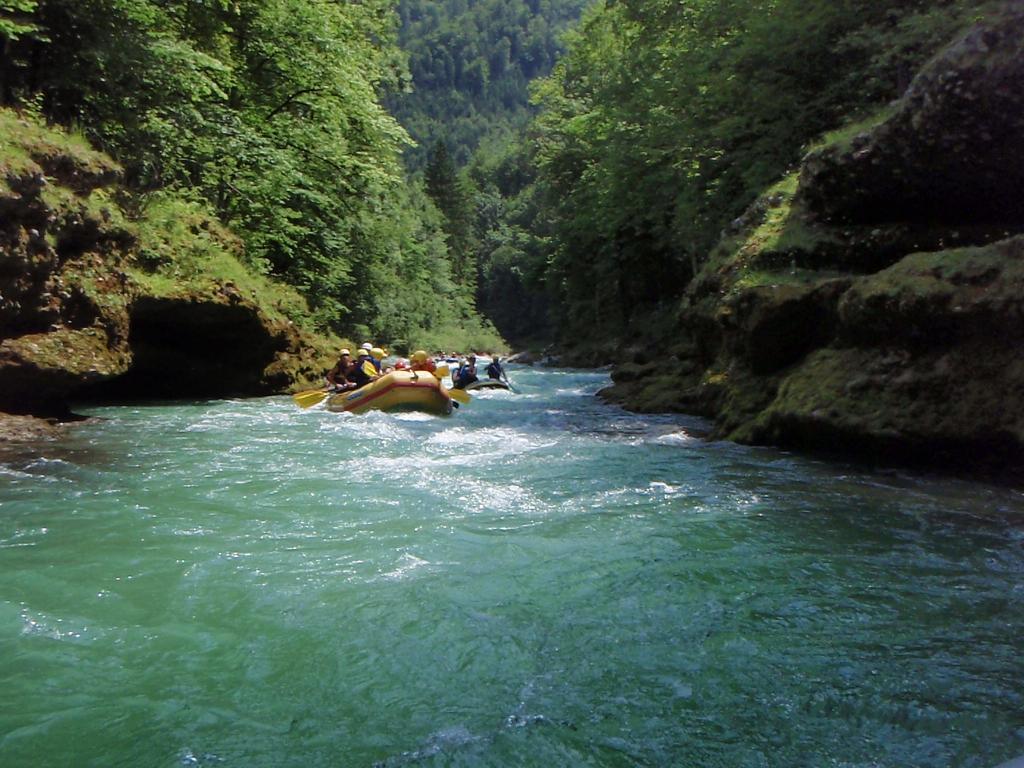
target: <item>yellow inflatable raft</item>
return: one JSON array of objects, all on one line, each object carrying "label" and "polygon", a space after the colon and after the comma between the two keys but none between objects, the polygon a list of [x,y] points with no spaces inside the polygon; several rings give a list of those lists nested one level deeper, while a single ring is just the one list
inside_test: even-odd
[{"label": "yellow inflatable raft", "polygon": [[326,407],[329,411],[339,412],[364,413],[370,410],[395,411],[420,411],[440,415],[450,415],[453,407],[450,395],[437,378],[428,372],[414,372],[403,370],[387,374],[357,390],[335,394],[327,400]]}]

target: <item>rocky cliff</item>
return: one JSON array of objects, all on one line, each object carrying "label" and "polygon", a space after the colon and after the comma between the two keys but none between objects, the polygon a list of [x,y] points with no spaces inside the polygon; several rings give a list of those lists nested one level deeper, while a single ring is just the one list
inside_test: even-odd
[{"label": "rocky cliff", "polygon": [[46,128],[31,118],[4,109],[0,113],[0,412],[68,417],[70,402],[86,398],[136,398],[256,395],[282,391],[294,383],[312,379],[324,368],[327,341],[301,329],[292,318],[301,316],[304,306],[297,295],[245,270],[238,259],[240,244],[195,204],[161,195],[131,196],[120,186],[121,172],[115,163],[77,138]]},{"label": "rocky cliff", "polygon": [[756,444],[772,444],[896,461],[975,468],[1018,469],[1024,456],[1024,155],[1020,151],[1024,130],[1024,10],[1018,6],[973,28],[924,67],[900,100],[866,122],[831,135],[807,154],[799,168],[762,196],[729,230],[674,310],[669,332],[654,340],[653,347],[667,351],[667,361],[638,352],[612,372],[614,384],[602,396],[638,410],[697,412],[715,419],[715,436]]}]

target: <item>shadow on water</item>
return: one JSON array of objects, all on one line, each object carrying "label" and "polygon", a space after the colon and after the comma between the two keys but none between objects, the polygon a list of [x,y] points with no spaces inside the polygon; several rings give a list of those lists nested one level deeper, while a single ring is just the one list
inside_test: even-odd
[{"label": "shadow on water", "polygon": [[87,425],[89,421],[82,421],[65,428],[65,433],[60,439],[12,443],[0,443],[0,475],[32,474],[40,477],[53,476],[60,466],[103,466],[118,461],[119,455],[89,441],[78,441],[74,433],[74,428]]}]

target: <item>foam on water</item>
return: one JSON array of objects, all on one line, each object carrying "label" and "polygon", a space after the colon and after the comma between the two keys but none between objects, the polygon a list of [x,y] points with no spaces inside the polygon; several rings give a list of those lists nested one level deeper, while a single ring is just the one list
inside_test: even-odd
[{"label": "foam on water", "polygon": [[5,475],[14,478],[33,478],[32,474],[15,468],[5,464],[0,464],[0,475]]},{"label": "foam on water", "polygon": [[683,430],[659,435],[653,438],[652,442],[662,445],[677,446],[683,446],[699,444],[701,442],[700,438],[694,436]]}]

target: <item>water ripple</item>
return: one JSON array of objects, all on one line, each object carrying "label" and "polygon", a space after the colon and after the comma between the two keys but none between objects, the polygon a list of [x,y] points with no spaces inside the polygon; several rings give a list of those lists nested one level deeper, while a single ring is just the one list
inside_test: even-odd
[{"label": "water ripple", "polygon": [[295,408],[289,397],[97,409],[66,443],[0,463],[0,680],[13,707],[0,708],[0,750],[4,767],[90,764],[183,766],[474,765],[920,766],[986,768],[1024,751],[1021,643],[1024,625],[1024,497],[1019,491],[900,472],[875,472],[704,439],[709,425],[690,417],[635,415],[604,405],[591,395],[608,381],[602,372],[512,370],[517,392],[482,392],[450,418],[413,414],[355,416]]}]

